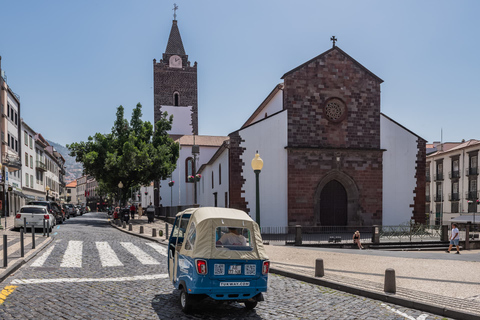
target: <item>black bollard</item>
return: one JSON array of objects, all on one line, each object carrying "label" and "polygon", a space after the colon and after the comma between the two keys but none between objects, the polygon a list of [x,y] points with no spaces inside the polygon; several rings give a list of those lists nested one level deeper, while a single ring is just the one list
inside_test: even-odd
[{"label": "black bollard", "polygon": [[154,228],[152,228],[152,237],[156,237],[156,229]]},{"label": "black bollard", "polygon": [[318,258],[317,260],[316,258],[315,271],[315,277],[323,277],[324,275],[324,268],[323,259]]},{"label": "black bollard", "polygon": [[44,219],[43,222],[43,236],[47,235],[46,234],[46,219]]},{"label": "black bollard", "polygon": [[127,230],[132,231],[133,230],[133,226],[131,222],[129,225],[129,229]]},{"label": "black bollard", "polygon": [[24,257],[24,233],[22,229],[20,232],[20,247],[21,257]]},{"label": "black bollard", "polygon": [[8,262],[7,260],[8,256],[7,249],[7,235],[3,235],[3,267],[7,268],[6,267],[8,266]]},{"label": "black bollard", "polygon": [[396,293],[396,289],[395,270],[390,268],[388,269],[386,269],[385,274],[384,291],[387,293]]},{"label": "black bollard", "polygon": [[165,223],[165,230],[166,228],[165,236],[167,240],[168,238],[168,232],[169,234],[168,230],[169,228],[167,223]]},{"label": "black bollard", "polygon": [[140,227],[139,233],[142,234],[144,233],[144,228],[145,227],[141,226]]},{"label": "black bollard", "polygon": [[32,249],[35,249],[35,228],[32,228]]},{"label": "black bollard", "polygon": [[46,223],[46,227],[47,225],[46,229],[47,235],[47,239],[50,235],[50,228],[48,223]]},{"label": "black bollard", "polygon": [[24,227],[23,230],[24,228],[24,233],[26,233],[26,219],[24,216]]}]

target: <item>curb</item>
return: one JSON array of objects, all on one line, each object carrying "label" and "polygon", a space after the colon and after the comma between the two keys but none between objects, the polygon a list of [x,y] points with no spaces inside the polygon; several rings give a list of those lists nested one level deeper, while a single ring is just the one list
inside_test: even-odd
[{"label": "curb", "polygon": [[275,274],[295,279],[301,281],[334,289],[356,295],[362,296],[373,299],[395,304],[402,306],[435,314],[456,319],[475,320],[479,320],[479,315],[451,309],[447,307],[442,307],[427,303],[414,301],[388,294],[375,292],[369,290],[361,289],[343,284],[335,283],[324,279],[297,274],[292,272],[286,271],[271,267],[269,272]]},{"label": "curb", "polygon": [[155,238],[146,235],[128,231],[128,230],[118,226],[116,226],[112,219],[110,222],[110,225],[118,230],[119,230],[128,234],[135,236],[152,241],[158,242],[162,244],[167,245],[168,244],[167,240],[159,238]]},{"label": "curb", "polygon": [[51,237],[45,241],[37,248],[33,251],[27,253],[26,257],[20,258],[16,261],[9,267],[5,268],[7,269],[1,273],[0,278],[0,283],[2,282],[23,265],[25,264],[32,259],[39,253],[48,245],[53,241],[53,237]]}]

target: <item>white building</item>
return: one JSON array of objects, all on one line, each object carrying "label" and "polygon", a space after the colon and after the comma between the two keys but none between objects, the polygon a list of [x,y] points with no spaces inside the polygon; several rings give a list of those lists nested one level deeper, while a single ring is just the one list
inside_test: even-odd
[{"label": "white building", "polygon": [[472,139],[467,141],[455,143],[438,143],[434,146],[436,150],[427,155],[427,181],[426,188],[427,212],[430,212],[430,224],[449,224],[451,219],[461,216],[468,216],[473,221],[474,213],[478,212],[477,198],[479,200],[478,181],[478,155],[480,148],[480,141]]},{"label": "white building", "polygon": [[45,200],[45,187],[43,182],[44,180],[43,176],[46,169],[45,161],[43,153],[44,147],[36,140],[37,133],[26,124],[22,118],[22,150],[23,154],[22,159],[22,187],[26,200]]}]

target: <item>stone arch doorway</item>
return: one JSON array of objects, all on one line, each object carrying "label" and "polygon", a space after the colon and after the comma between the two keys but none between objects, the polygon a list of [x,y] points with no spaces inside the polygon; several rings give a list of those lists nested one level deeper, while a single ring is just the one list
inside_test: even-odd
[{"label": "stone arch doorway", "polygon": [[316,189],[314,200],[315,225],[333,225],[334,222],[337,225],[362,225],[361,217],[358,213],[359,193],[358,188],[354,180],[346,174],[338,170],[330,170],[319,182]]},{"label": "stone arch doorway", "polygon": [[345,189],[341,183],[336,180],[332,180],[325,185],[320,194],[320,224],[323,226],[342,226],[347,224],[347,194]]}]

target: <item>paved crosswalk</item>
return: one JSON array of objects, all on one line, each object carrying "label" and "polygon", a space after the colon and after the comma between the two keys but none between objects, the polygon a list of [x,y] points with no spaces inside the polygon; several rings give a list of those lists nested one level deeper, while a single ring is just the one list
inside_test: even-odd
[{"label": "paved crosswalk", "polygon": [[[152,243],[150,242],[144,243],[162,256],[154,257],[141,248],[137,245],[130,242],[120,242],[120,247],[116,247],[117,253],[108,242],[100,241],[94,243],[97,250],[99,259],[102,267],[120,267],[125,265],[119,257],[125,257],[125,255],[133,256],[140,263],[144,265],[159,265],[163,259],[163,256],[167,256],[167,252],[165,247],[157,243]],[[66,249],[64,250],[60,265],[61,268],[81,268],[82,266],[84,251],[84,241],[79,241],[69,240]],[[59,250],[57,243],[55,243],[45,250],[31,265],[31,267],[44,267],[55,249]]]}]

